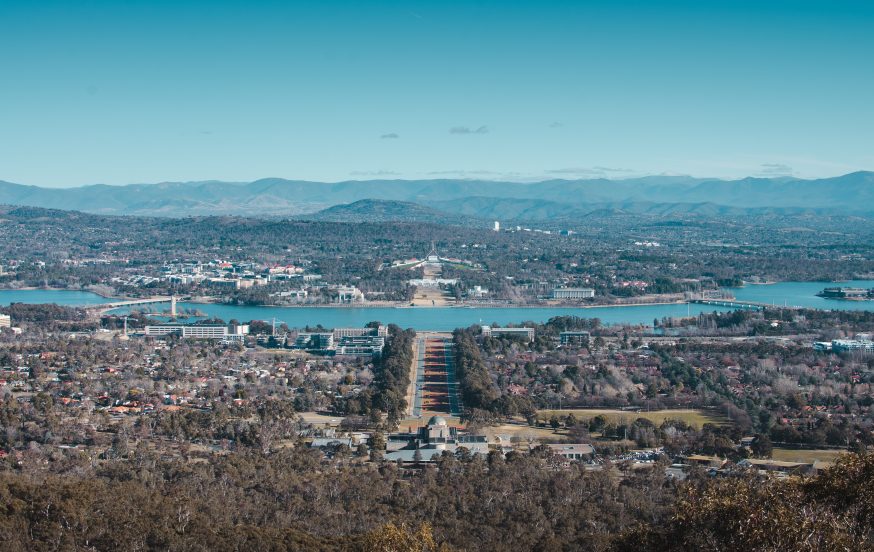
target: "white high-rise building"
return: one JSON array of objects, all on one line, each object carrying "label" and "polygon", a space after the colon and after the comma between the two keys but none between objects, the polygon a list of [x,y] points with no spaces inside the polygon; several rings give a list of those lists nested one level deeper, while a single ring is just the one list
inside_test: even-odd
[{"label": "white high-rise building", "polygon": [[500,222],[498,221],[494,221],[494,225],[493,229],[495,232],[499,232],[500,230]]}]

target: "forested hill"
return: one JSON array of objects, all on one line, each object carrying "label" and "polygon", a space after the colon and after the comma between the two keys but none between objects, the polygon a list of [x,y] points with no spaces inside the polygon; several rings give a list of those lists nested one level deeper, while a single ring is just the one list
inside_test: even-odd
[{"label": "forested hill", "polygon": [[350,204],[337,205],[310,215],[305,215],[299,218],[304,219],[341,222],[411,222],[445,224],[460,226],[484,226],[486,222],[475,217],[463,215],[453,214],[410,202],[387,200],[375,200],[367,199],[357,201]]},{"label": "forested hill", "polygon": [[596,179],[580,180],[552,180],[530,183],[451,179],[351,181],[328,183],[269,178],[248,182],[203,181],[111,186],[103,184],[61,189],[30,186],[0,181],[0,204],[72,209],[101,214],[131,214],[172,217],[202,215],[289,216],[317,212],[336,205],[351,204],[363,199],[408,202],[458,215],[482,217],[523,218],[512,214],[525,214],[529,220],[538,220],[568,211],[581,212],[604,208],[636,212],[654,209],[707,210],[713,212],[736,209],[815,210],[831,214],[838,211],[857,214],[874,214],[874,172],[856,172],[833,178],[805,180],[786,177],[768,178],[747,178],[731,181],[683,176],[657,176],[619,180]]}]

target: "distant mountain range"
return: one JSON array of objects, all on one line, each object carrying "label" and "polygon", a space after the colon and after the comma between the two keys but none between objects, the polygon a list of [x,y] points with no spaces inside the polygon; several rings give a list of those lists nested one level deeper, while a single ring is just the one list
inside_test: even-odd
[{"label": "distant mountain range", "polygon": [[267,178],[248,183],[213,181],[126,185],[122,186],[97,185],[60,189],[21,185],[0,181],[0,204],[19,205],[72,210],[101,214],[175,217],[213,215],[238,215],[262,217],[297,217],[331,220],[404,220],[458,222],[469,219],[531,221],[572,218],[594,213],[681,214],[719,215],[820,213],[874,216],[874,172],[857,172],[833,178],[806,180],[790,178],[748,178],[732,181],[676,176],[655,176],[623,180],[550,180],[534,183],[521,183],[475,180],[376,180],[327,183]]}]

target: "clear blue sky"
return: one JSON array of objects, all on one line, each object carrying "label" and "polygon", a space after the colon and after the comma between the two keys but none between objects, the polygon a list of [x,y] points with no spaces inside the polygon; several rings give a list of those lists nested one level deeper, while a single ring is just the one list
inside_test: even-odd
[{"label": "clear blue sky", "polygon": [[582,1],[288,2],[168,1],[0,1],[0,179],[47,186],[216,179],[241,181],[270,176],[331,181],[376,178],[476,177],[524,180],[671,173],[726,177],[772,174],[825,177],[874,167],[874,2],[870,1]]}]

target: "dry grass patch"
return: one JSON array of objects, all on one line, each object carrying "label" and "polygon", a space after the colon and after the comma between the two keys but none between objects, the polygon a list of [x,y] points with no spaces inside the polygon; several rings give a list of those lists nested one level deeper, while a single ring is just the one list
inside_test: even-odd
[{"label": "dry grass patch", "polygon": [[775,447],[772,452],[772,459],[782,461],[811,463],[815,461],[828,462],[834,462],[841,456],[848,453],[847,451],[830,449],[818,449],[812,450],[779,448]]},{"label": "dry grass patch", "polygon": [[627,411],[615,409],[563,409],[561,410],[538,410],[539,418],[549,420],[554,414],[561,418],[572,414],[580,421],[586,421],[600,415],[605,417],[610,423],[629,423],[639,418],[644,418],[651,421],[658,426],[666,420],[680,420],[694,427],[701,428],[705,423],[725,424],[726,420],[722,417],[707,411],[696,409],[669,409],[653,411]]}]

